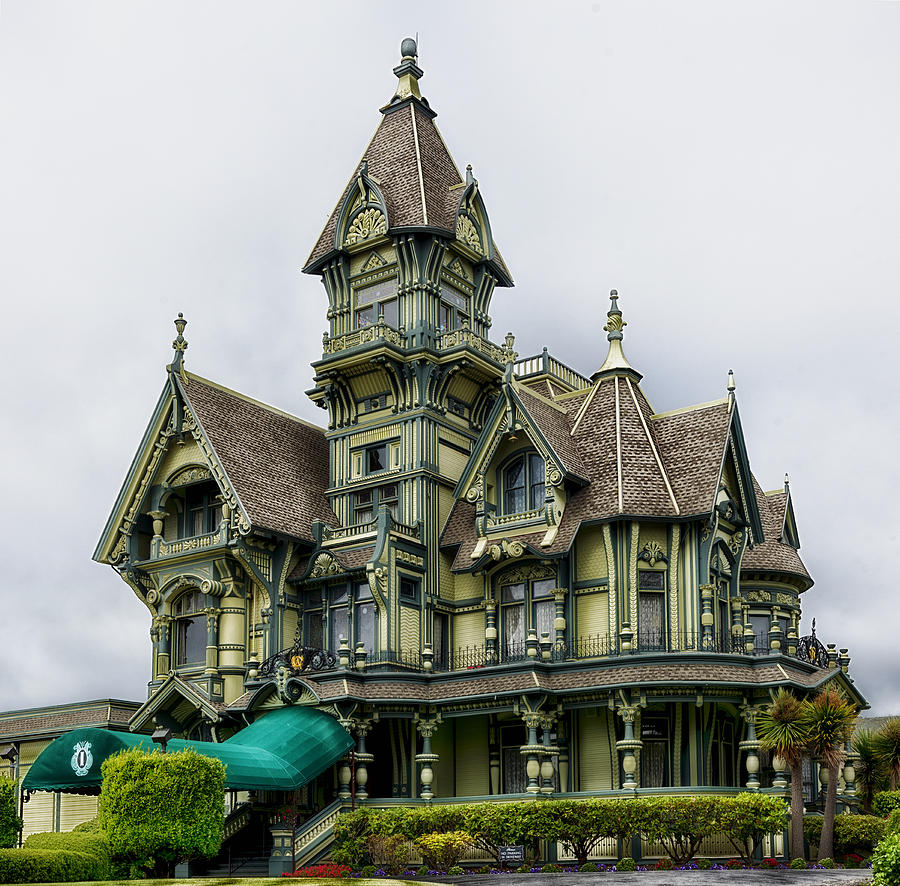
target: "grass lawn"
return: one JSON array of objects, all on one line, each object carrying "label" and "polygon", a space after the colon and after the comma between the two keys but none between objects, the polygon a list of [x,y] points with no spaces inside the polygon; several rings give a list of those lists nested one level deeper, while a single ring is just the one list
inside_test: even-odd
[{"label": "grass lawn", "polygon": [[[271,886],[293,884],[318,884],[318,886],[346,886],[348,880],[337,878],[254,878],[206,878],[94,881],[75,883],[53,884],[53,886],[135,886],[139,884],[143,886]],[[373,879],[353,878],[351,882],[355,886],[417,886],[407,881],[382,878]],[[40,886],[40,884],[30,884],[30,886]]]}]

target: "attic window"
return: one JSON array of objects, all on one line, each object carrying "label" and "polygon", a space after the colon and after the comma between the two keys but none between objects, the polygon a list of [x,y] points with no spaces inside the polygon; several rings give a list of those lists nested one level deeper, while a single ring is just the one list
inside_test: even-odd
[{"label": "attic window", "polygon": [[213,532],[217,529],[222,519],[222,511],[221,498],[218,487],[212,481],[187,487],[185,491],[184,508],[181,516],[179,537],[184,538],[193,537]]},{"label": "attic window", "polygon": [[543,458],[535,452],[517,456],[504,467],[501,472],[502,514],[515,514],[539,508],[543,505],[545,496],[545,471]]}]

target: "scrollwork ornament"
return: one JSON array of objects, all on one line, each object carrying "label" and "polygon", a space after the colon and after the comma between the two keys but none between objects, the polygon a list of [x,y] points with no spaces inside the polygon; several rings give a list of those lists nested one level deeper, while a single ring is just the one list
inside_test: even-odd
[{"label": "scrollwork ornament", "polygon": [[562,481],[563,475],[556,467],[548,466],[546,477],[547,483],[552,486],[558,486]]},{"label": "scrollwork ornament", "polygon": [[639,559],[646,562],[652,567],[658,562],[668,563],[668,558],[664,550],[657,541],[648,541],[642,548],[639,555]]},{"label": "scrollwork ornament", "polygon": [[380,210],[370,207],[359,212],[353,219],[348,229],[344,245],[349,246],[366,239],[386,233],[387,228],[385,216]]},{"label": "scrollwork ornament", "polygon": [[457,238],[470,248],[477,253],[481,254],[483,249],[480,235],[476,226],[468,216],[460,214],[457,218],[456,232]]}]

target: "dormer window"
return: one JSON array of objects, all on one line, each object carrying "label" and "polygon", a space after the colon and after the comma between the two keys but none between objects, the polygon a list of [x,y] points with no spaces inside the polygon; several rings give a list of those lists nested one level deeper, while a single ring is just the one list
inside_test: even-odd
[{"label": "dormer window", "polygon": [[535,452],[520,455],[507,464],[502,470],[501,488],[502,492],[502,514],[515,514],[539,508],[543,505],[545,496],[545,471],[543,458]]}]

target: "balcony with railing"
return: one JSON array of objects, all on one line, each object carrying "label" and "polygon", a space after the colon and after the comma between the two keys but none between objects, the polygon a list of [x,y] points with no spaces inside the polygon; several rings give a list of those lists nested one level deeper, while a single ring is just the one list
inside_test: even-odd
[{"label": "balcony with railing", "polygon": [[[718,654],[747,657],[778,655],[795,658],[821,668],[845,667],[849,660],[845,650],[837,652],[832,645],[826,648],[812,635],[785,649],[772,648],[759,637],[723,635],[704,633],[649,631],[632,634],[602,634],[581,636],[571,641],[551,641],[546,633],[539,639],[532,633],[524,640],[487,645],[474,645],[439,651],[427,646],[422,650],[372,651],[359,646],[354,650],[344,641],[339,651],[332,652],[296,645],[269,658],[259,666],[259,677],[270,677],[283,667],[291,675],[344,668],[367,672],[398,672],[436,674],[475,670],[506,665],[570,663],[676,654],[705,656]],[[810,648],[817,653],[810,657]]]}]

